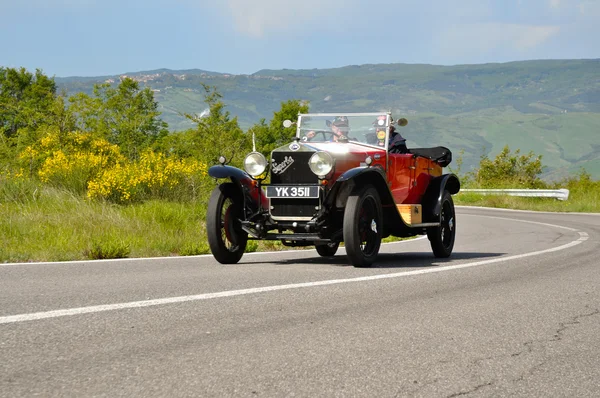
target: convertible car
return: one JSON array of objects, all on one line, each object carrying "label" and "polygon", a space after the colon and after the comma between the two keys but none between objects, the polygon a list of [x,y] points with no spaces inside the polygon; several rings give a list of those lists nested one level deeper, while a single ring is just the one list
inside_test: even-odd
[{"label": "convertible car", "polygon": [[244,253],[248,240],[278,240],[288,246],[314,246],[320,256],[334,256],[343,241],[349,263],[357,267],[369,267],[376,261],[382,239],[389,236],[406,237],[427,234],[435,257],[449,257],[453,249],[456,231],[456,218],[452,195],[459,192],[460,182],[453,173],[443,174],[443,168],[451,162],[452,152],[444,147],[406,149],[402,140],[400,149],[396,147],[395,129],[408,124],[404,118],[394,122],[391,113],[299,114],[297,122],[285,121],[284,127],[296,126],[296,134],[290,143],[273,150],[269,160],[262,154],[255,151],[248,154],[244,161],[244,170],[227,165],[227,160],[221,156],[218,164],[210,167],[208,174],[221,182],[214,190],[210,198],[206,222],[209,246],[216,260],[224,264],[238,263]]}]

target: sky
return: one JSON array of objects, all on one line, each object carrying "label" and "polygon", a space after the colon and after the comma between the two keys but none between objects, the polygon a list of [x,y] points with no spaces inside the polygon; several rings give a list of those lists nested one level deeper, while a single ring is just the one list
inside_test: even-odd
[{"label": "sky", "polygon": [[450,65],[504,62],[538,59],[567,59],[600,58],[600,0],[233,0],[0,0],[0,67],[24,67],[32,71],[39,68],[48,76],[101,76],[164,68],[176,70],[195,69],[234,74],[251,74],[263,69],[322,69],[351,65],[397,63]]}]

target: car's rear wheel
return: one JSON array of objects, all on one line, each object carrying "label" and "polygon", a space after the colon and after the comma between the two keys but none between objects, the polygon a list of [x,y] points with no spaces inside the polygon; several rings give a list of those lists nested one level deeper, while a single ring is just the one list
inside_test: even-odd
[{"label": "car's rear wheel", "polygon": [[456,230],[456,225],[455,210],[451,194],[445,189],[442,199],[440,214],[440,227],[431,227],[427,229],[427,235],[430,242],[433,253],[435,257],[446,258],[450,256],[452,252],[455,240]]},{"label": "car's rear wheel", "polygon": [[248,234],[241,229],[241,225],[239,221],[243,213],[243,206],[242,202],[236,194],[236,187],[231,183],[224,183],[214,189],[209,200],[207,211],[206,223],[209,246],[213,255],[217,261],[223,264],[233,264],[238,262],[241,258],[246,248],[248,238]]},{"label": "car's rear wheel", "polygon": [[351,263],[356,267],[370,267],[376,258],[381,244],[382,234],[382,210],[379,196],[377,191],[372,185],[368,185],[363,188],[355,191],[348,197],[344,214],[343,225],[343,234],[346,251]]},{"label": "car's rear wheel", "polygon": [[339,242],[332,242],[330,243],[325,243],[315,244],[316,251],[317,251],[320,256],[325,257],[331,257],[335,255],[339,247]]}]

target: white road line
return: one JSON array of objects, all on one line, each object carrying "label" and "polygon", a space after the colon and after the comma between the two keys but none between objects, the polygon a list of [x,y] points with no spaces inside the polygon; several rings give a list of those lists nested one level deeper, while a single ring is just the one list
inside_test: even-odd
[{"label": "white road line", "polygon": [[[350,283],[405,277],[433,273],[443,272],[474,267],[524,258],[558,251],[570,248],[580,244],[589,238],[587,233],[578,231],[580,238],[571,242],[557,247],[539,251],[469,263],[410,271],[345,279],[340,279],[261,287],[184,296],[158,299],[123,303],[102,305],[50,311],[0,317],[0,324],[9,324],[37,320],[117,310],[146,307],[170,304],[238,296],[268,292]],[[561,228],[571,228],[550,224],[531,222],[532,223]]]}]

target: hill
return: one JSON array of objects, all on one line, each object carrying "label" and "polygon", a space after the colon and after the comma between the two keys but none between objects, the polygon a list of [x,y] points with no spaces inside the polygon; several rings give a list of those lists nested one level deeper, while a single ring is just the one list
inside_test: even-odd
[{"label": "hill", "polygon": [[[163,117],[173,131],[191,127],[179,113],[199,113],[204,110],[202,82],[217,87],[230,113],[237,117],[242,127],[247,128],[263,118],[270,119],[282,102],[291,99],[309,100],[312,112],[347,112],[391,110],[396,117],[406,116],[410,122],[402,131],[410,146],[445,145],[457,153],[464,149],[464,171],[477,165],[481,154],[495,155],[505,145],[526,152],[530,150],[543,155],[547,178],[558,178],[584,167],[596,178],[600,178],[600,139],[600,59],[587,60],[544,60],[493,64],[448,66],[401,64],[383,64],[355,65],[332,69],[282,70],[262,70],[250,75],[235,75],[199,70],[174,71],[165,69],[125,74],[152,88],[163,112]],[[119,75],[92,78],[55,78],[56,82],[70,94],[80,91],[91,92],[94,83],[119,80]]]}]

